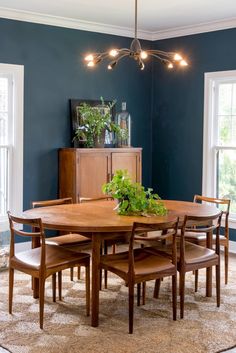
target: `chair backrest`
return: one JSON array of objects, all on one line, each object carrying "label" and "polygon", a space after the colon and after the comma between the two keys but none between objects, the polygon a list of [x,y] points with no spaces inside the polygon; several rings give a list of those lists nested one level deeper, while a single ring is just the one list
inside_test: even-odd
[{"label": "chair backrest", "polygon": [[[179,218],[177,218],[172,221],[160,223],[148,223],[134,222],[131,235],[129,241],[129,271],[130,275],[134,274],[134,242],[136,234],[138,235],[138,239],[142,239],[144,246],[146,241],[150,241],[150,238],[146,236],[141,236],[139,235],[152,232],[161,231],[162,235],[159,235],[156,237],[157,241],[163,240],[164,239],[171,238],[172,242],[172,262],[176,265],[177,258],[176,243],[176,237],[178,228]],[[153,241],[156,238],[152,238]]]},{"label": "chair backrest", "polygon": [[220,244],[219,237],[221,222],[222,214],[222,210],[218,215],[212,216],[196,216],[186,215],[184,219],[183,224],[181,228],[180,247],[180,261],[184,262],[185,260],[185,232],[202,233],[209,235],[213,233],[213,231],[216,231],[216,245],[215,250],[218,255],[220,251]]},{"label": "chair backrest", "polygon": [[88,202],[99,201],[105,200],[109,201],[110,200],[114,200],[112,196],[105,195],[105,196],[98,197],[94,198],[80,197],[79,202],[82,203]]},{"label": "chair backrest", "polygon": [[[23,237],[38,238],[40,239],[41,247],[41,266],[45,266],[45,236],[41,218],[28,219],[30,218],[22,218],[14,216],[9,212],[8,213],[9,222],[10,228],[11,237],[10,244],[10,260],[15,254],[15,235],[17,235]],[[21,226],[30,226],[32,230],[33,231],[29,231],[21,230]]]},{"label": "chair backrest", "polygon": [[208,197],[200,195],[195,195],[194,198],[194,202],[197,203],[208,203],[213,204],[217,206],[223,205],[225,207],[222,211],[224,216],[222,220],[224,220],[225,233],[225,237],[228,238],[229,238],[229,226],[228,222],[230,207],[231,200],[229,199],[225,199]]},{"label": "chair backrest", "polygon": [[72,202],[72,198],[63,198],[61,199],[48,200],[42,201],[34,201],[31,203],[32,207],[32,208],[41,207],[53,206],[67,204],[71,204]]}]

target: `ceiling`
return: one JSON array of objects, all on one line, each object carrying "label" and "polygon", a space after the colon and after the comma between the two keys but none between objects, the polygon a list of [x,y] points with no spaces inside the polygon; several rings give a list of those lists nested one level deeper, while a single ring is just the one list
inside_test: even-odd
[{"label": "ceiling", "polygon": [[[132,36],[134,23],[134,0],[58,0],[54,1],[42,0],[0,0],[0,17],[18,19],[32,22],[43,23],[67,27],[121,35]],[[236,0],[171,0],[167,1],[155,0],[138,0],[138,18],[139,38],[156,39],[215,30],[219,29],[236,27]]]}]

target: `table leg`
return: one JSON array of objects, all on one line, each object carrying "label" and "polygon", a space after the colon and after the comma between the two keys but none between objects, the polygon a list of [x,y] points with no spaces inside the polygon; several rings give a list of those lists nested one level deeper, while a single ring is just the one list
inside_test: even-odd
[{"label": "table leg", "polygon": [[93,233],[92,236],[92,299],[92,306],[91,304],[92,309],[91,318],[91,326],[96,327],[98,326],[99,322],[99,301],[100,279],[100,271],[99,267],[100,261],[100,248],[101,242],[100,235],[97,233]]},{"label": "table leg", "polygon": [[[207,297],[211,297],[212,295],[212,267],[210,267],[206,269],[206,295]],[[210,233],[207,233],[207,247],[211,249],[212,249],[212,232],[208,232]]]}]

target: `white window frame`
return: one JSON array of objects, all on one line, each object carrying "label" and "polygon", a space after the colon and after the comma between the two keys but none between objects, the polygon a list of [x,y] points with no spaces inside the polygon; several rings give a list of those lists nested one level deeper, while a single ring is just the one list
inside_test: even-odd
[{"label": "white window frame", "polygon": [[[218,102],[218,98],[214,96],[216,93],[214,88],[216,84],[224,82],[224,83],[236,80],[236,70],[231,70],[229,71],[224,71],[205,73],[204,76],[204,120],[203,143],[203,163],[202,186],[202,194],[206,196],[212,197],[216,197],[215,190],[216,192],[216,157],[217,147],[214,140],[214,136],[216,135],[216,131],[213,131],[213,122],[216,105]],[[229,224],[230,228],[236,229],[236,218],[233,218],[230,214],[229,219]],[[219,147],[222,149],[227,149],[227,147]],[[230,149],[234,149],[232,146]]]},{"label": "white window frame", "polygon": [[[9,153],[9,178],[8,182],[9,196],[9,210],[16,214],[20,214],[23,210],[23,117],[24,95],[24,65],[18,65],[4,64],[0,63],[0,74],[11,76],[13,81],[13,108],[12,121],[10,126],[12,131],[12,138],[8,149]],[[5,216],[0,218],[0,231],[6,231],[9,227],[7,216]]]}]

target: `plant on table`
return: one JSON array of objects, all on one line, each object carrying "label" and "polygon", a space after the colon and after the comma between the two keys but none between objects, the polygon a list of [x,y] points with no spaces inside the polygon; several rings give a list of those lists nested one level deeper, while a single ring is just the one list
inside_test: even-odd
[{"label": "plant on table", "polygon": [[152,193],[153,189],[149,188],[147,190],[139,183],[133,183],[129,175],[127,170],[117,170],[112,180],[108,183],[103,185],[103,192],[107,195],[109,195],[118,200],[118,207],[117,205],[118,214],[123,215],[141,215],[145,216],[152,215],[164,215],[168,212],[166,208],[158,195]]}]

